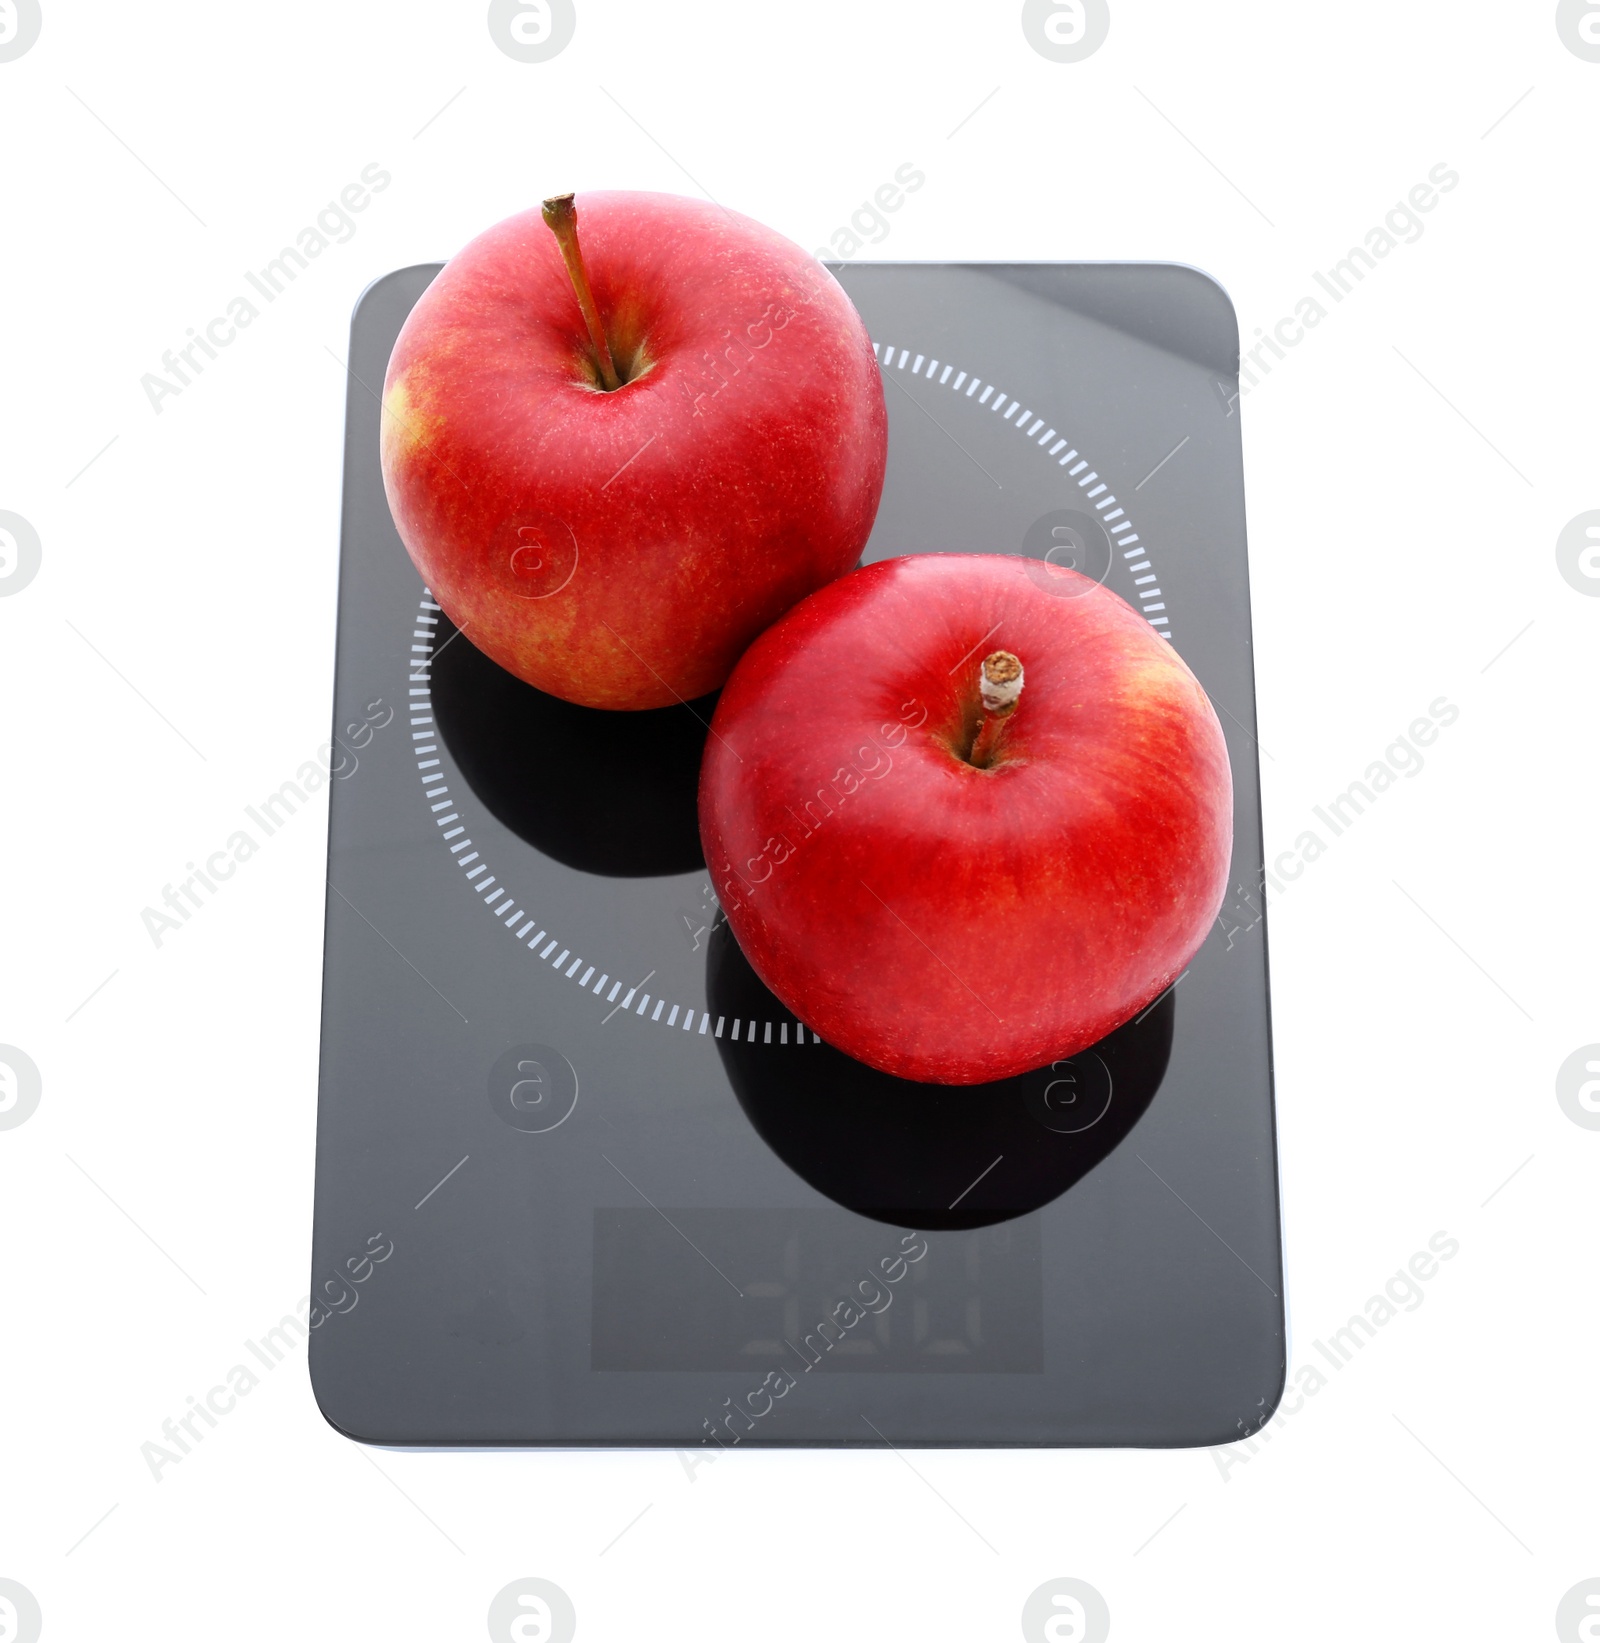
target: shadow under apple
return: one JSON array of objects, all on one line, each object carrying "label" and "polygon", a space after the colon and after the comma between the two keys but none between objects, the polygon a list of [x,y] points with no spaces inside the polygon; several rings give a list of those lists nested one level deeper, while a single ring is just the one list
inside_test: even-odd
[{"label": "shadow under apple", "polygon": [[501,824],[552,859],[582,871],[613,877],[671,876],[703,868],[696,802],[701,755],[716,698],[640,712],[610,712],[571,704],[520,681],[474,647],[446,618],[442,618],[432,668],[432,696],[438,729],[469,786]]},{"label": "shadow under apple", "polygon": [[[920,1230],[970,1229],[1016,1218],[1053,1201],[1086,1175],[1127,1137],[1152,1102],[1167,1071],[1174,1031],[1175,995],[1171,988],[1143,1013],[1075,1057],[1007,1080],[973,1086],[946,1086],[906,1081],[874,1070],[828,1045],[716,1041],[737,1099],[758,1134],[806,1183],[848,1209],[876,1220]],[[789,1014],[758,978],[723,920],[711,934],[707,962],[708,1002],[712,1015],[777,1022]]]}]

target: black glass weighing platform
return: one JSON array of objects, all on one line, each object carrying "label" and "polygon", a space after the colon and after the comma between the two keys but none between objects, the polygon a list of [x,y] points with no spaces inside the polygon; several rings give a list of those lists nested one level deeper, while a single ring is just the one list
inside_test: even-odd
[{"label": "black glass weighing platform", "polygon": [[835,269],[865,319],[884,373],[891,434],[886,491],[865,559],[938,551],[1025,553],[1086,569],[1135,606],[1185,656],[1218,707],[1232,757],[1237,802],[1232,894],[1208,941],[1174,990],[1090,1052],[1007,1083],[962,1090],[898,1083],[850,1061],[785,1012],[754,975],[718,915],[698,847],[693,797],[710,701],[643,715],[593,713],[542,696],[484,659],[437,608],[398,541],[380,484],[377,400],[395,334],[437,267],[406,268],[369,287],[353,315],[345,460],[309,1364],[321,1410],[351,1438],[384,1445],[1201,1445],[1233,1440],[1265,1421],[1282,1390],[1285,1352],[1256,746],[1234,310],[1213,281],[1181,265],[884,265]]}]

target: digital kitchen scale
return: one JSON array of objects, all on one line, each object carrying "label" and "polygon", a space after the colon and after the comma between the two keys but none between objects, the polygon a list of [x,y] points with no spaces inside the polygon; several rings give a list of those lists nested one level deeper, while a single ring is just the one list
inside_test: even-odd
[{"label": "digital kitchen scale", "polygon": [[1232,892],[1212,934],[1176,987],[1090,1052],[1002,1084],[960,1089],[902,1083],[854,1063],[785,1011],[757,979],[720,918],[698,847],[694,792],[711,699],[649,714],[605,714],[560,703],[511,678],[458,635],[407,559],[386,507],[378,459],[379,392],[396,332],[438,267],[399,270],[368,288],[353,316],[345,461],[309,1365],[321,1410],[347,1436],[384,1445],[1206,1445],[1237,1439],[1270,1415],[1284,1382],[1285,1323],[1274,1131],[1257,764],[1234,312],[1216,284],[1184,266],[901,265],[836,268],[868,327],[884,376],[890,428],[887,486],[865,559],[942,551],[1020,553],[1085,570],[1135,606],[1196,670],[1228,735],[1237,800]]}]

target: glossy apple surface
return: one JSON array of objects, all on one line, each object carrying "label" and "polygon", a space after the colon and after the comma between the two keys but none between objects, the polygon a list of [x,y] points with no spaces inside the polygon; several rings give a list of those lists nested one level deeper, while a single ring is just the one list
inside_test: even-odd
[{"label": "glossy apple surface", "polygon": [[[753,644],[719,700],[701,771],[700,820],[707,863],[733,933],[765,985],[826,1040],[873,1067],[913,1080],[962,1084],[1002,1078],[1075,1054],[1138,1013],[1176,979],[1202,942],[1225,896],[1232,841],[1232,781],[1223,734],[1206,694],[1177,653],[1122,599],[1074,572],[1006,556],[924,555],[872,564],[814,594]],[[1021,700],[997,732],[988,769],[966,760],[983,717],[978,685],[983,656],[999,648],[1014,653],[1025,669]]]},{"label": "glossy apple surface", "polygon": [[410,313],[394,348],[384,387],[381,450],[385,489],[402,540],[438,602],[480,650],[536,688],[588,706],[640,710],[692,699],[719,687],[752,639],[793,604],[854,566],[870,532],[883,485],[887,424],[880,373],[862,322],[837,282],[802,249],[758,223],[703,202],[656,194],[611,192],[576,197],[583,258],[623,385],[607,392],[558,243],[536,209],[508,219],[474,240],[447,265]]}]

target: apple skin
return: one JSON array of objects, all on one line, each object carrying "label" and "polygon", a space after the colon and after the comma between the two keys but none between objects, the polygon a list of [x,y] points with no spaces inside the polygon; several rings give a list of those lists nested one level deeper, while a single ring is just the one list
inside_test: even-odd
[{"label": "apple skin", "polygon": [[[1180,657],[1124,600],[1074,572],[1014,556],[929,554],[874,563],[812,595],[761,637],[743,657],[720,697],[702,767],[699,803],[704,856],[732,931],[759,977],[794,1014],[844,1052],[882,1071],[926,1083],[965,1084],[1004,1078],[1075,1054],[1138,1013],[1175,981],[1206,936],[1226,892],[1232,841],[1232,783],[1224,736],[1207,696]],[[979,770],[959,756],[979,723],[978,668],[993,649],[1011,650],[1024,664],[1022,697],[1005,724],[993,766]]]},{"label": "apple skin", "polygon": [[751,640],[793,604],[855,565],[876,518],[887,454],[887,418],[880,372],[862,321],[836,280],[799,247],[756,222],[700,201],[633,191],[578,195],[579,233],[590,281],[619,368],[649,366],[612,393],[600,388],[588,334],[556,240],[536,209],[507,219],[472,241],[446,266],[415,306],[398,337],[384,383],[381,452],[385,488],[398,532],[434,597],[476,646],[516,676],[544,691],[593,708],[647,709],[696,698],[719,687]]}]

